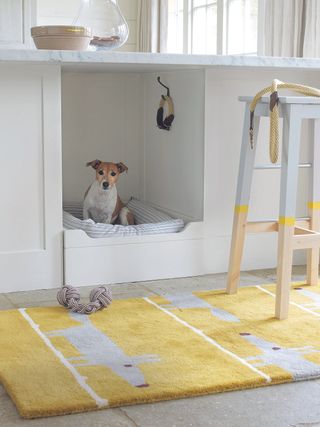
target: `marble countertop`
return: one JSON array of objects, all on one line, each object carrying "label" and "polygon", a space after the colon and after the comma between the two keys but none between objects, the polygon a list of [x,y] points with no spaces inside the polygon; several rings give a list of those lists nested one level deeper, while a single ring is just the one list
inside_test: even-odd
[{"label": "marble countertop", "polygon": [[246,68],[255,68],[302,69],[315,70],[320,69],[320,58],[286,58],[255,56],[247,56],[227,55],[223,56],[215,55],[194,55],[172,54],[162,54],[119,52],[64,51],[34,50],[22,50],[0,49],[0,62],[44,63],[50,63],[59,64],[63,67],[70,68],[115,69],[122,69],[128,71],[135,71],[149,70],[163,68],[227,68],[231,67]]}]

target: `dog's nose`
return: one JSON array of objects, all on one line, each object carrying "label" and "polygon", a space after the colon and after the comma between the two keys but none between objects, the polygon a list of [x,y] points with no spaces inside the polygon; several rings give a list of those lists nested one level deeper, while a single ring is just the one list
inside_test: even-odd
[{"label": "dog's nose", "polygon": [[107,182],[103,182],[103,188],[106,189],[109,187],[109,183]]}]

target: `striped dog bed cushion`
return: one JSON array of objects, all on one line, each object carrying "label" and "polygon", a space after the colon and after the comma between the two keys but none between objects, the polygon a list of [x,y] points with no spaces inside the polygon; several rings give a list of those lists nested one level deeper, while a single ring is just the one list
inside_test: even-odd
[{"label": "striped dog bed cushion", "polygon": [[135,217],[136,225],[125,226],[119,225],[96,223],[92,219],[83,220],[82,203],[76,202],[64,203],[63,224],[65,229],[78,229],[85,231],[89,237],[96,238],[100,238],[122,236],[149,235],[180,232],[184,227],[184,221],[181,219],[173,219],[168,215],[136,199],[131,199],[126,206],[131,210]]}]

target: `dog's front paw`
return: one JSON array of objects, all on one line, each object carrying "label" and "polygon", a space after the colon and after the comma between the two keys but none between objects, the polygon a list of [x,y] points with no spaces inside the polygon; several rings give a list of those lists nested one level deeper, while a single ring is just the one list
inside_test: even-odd
[{"label": "dog's front paw", "polygon": [[134,223],[134,217],[132,213],[127,207],[123,207],[120,212],[119,214],[119,218],[121,225],[127,226],[129,225],[133,225]]},{"label": "dog's front paw", "polygon": [[104,221],[105,224],[112,224],[112,216],[108,216]]}]

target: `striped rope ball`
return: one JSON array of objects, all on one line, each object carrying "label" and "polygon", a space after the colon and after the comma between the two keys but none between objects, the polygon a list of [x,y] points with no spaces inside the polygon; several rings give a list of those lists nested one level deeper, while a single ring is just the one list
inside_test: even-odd
[{"label": "striped rope ball", "polygon": [[112,294],[110,289],[103,286],[95,287],[90,293],[90,302],[86,304],[80,303],[80,295],[79,290],[71,286],[64,286],[57,292],[57,299],[60,304],[74,312],[81,314],[89,315],[96,312],[101,309],[108,307],[112,301]]}]

